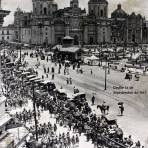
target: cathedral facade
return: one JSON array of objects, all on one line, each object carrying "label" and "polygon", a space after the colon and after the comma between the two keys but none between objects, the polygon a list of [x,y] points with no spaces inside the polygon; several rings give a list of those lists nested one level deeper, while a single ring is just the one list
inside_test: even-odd
[{"label": "cathedral facade", "polygon": [[145,20],[141,15],[137,15],[133,14],[129,15],[121,9],[121,5],[118,5],[117,9],[111,14],[111,18],[108,17],[108,2],[105,0],[88,0],[88,14],[85,9],[82,10],[79,6],[79,0],[70,0],[70,6],[62,9],[58,9],[58,4],[53,0],[32,0],[33,7],[33,11],[29,13],[24,12],[19,9],[15,12],[15,19],[14,24],[16,28],[16,40],[26,43],[37,45],[53,45],[62,43],[62,39],[66,36],[70,36],[74,38],[74,45],[97,45],[105,43],[117,43],[121,44],[126,43],[134,43],[132,42],[142,43],[143,41],[147,42],[147,38],[146,40],[143,34],[143,28]]}]

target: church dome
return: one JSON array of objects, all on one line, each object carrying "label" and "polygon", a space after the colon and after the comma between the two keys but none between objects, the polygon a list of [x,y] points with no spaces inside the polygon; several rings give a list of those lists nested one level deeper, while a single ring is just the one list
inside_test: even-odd
[{"label": "church dome", "polygon": [[127,13],[122,9],[121,4],[118,4],[117,9],[114,11],[113,12],[111,15],[112,18],[126,18],[127,17]]}]

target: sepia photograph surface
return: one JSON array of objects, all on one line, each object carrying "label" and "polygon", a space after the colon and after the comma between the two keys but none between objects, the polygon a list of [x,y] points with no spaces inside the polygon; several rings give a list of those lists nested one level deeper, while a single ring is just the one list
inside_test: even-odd
[{"label": "sepia photograph surface", "polygon": [[148,0],[0,0],[0,148],[148,148]]}]

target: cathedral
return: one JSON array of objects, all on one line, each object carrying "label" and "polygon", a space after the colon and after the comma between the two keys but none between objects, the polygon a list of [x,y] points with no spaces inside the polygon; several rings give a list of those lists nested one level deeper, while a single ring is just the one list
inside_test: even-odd
[{"label": "cathedral", "polygon": [[88,0],[88,14],[85,9],[81,9],[79,5],[79,0],[70,0],[70,6],[62,9],[58,9],[58,4],[53,0],[32,0],[33,10],[32,12],[24,12],[18,8],[14,15],[15,36],[15,40],[17,41],[35,45],[45,45],[49,46],[50,45],[61,44],[62,40],[65,36],[69,36],[73,38],[75,45],[98,45],[108,43],[116,44],[135,43],[147,43],[148,39],[147,38],[147,27],[145,18],[138,14],[133,13],[129,15],[123,10],[120,4],[118,5],[116,10],[111,14],[111,18],[108,17],[108,4],[107,0]]}]

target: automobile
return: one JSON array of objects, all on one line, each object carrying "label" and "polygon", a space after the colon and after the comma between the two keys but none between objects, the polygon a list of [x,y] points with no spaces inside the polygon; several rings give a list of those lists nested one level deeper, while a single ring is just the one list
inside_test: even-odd
[{"label": "automobile", "polygon": [[6,62],[6,67],[10,68],[14,66],[14,63],[12,62],[8,62],[7,64]]},{"label": "automobile", "polygon": [[125,79],[130,79],[128,80],[132,79],[132,74],[130,73],[126,73]]},{"label": "automobile", "polygon": [[69,99],[67,98],[67,94],[65,90],[63,89],[56,89],[55,91],[58,99],[65,100]]},{"label": "automobile", "polygon": [[40,86],[41,85],[43,89],[50,91],[54,91],[52,90],[56,89],[56,85],[52,82],[48,81],[42,81],[44,82],[40,82]]},{"label": "automobile", "polygon": [[121,70],[121,72],[125,72],[126,68],[122,67]]},{"label": "automobile", "polygon": [[81,92],[82,93],[77,93],[67,97],[70,99],[68,100],[73,101],[77,100],[82,101],[86,101],[86,94]]},{"label": "automobile", "polygon": [[45,60],[45,56],[43,54],[41,57],[41,60]]}]

